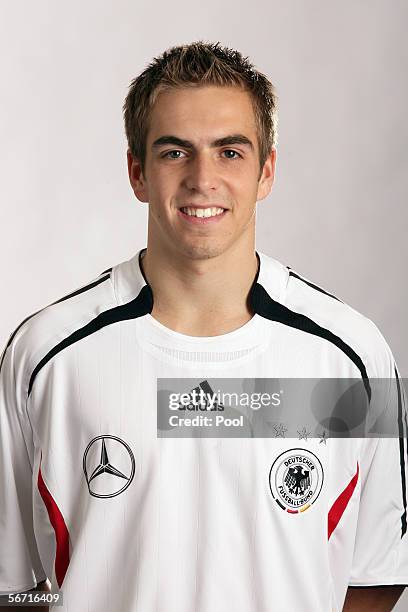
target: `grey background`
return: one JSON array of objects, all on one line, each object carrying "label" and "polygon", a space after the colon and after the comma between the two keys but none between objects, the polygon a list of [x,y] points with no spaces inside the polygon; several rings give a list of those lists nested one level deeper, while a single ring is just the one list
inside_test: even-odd
[{"label": "grey background", "polygon": [[[277,176],[272,196],[258,204],[257,248],[285,263],[371,318],[379,327],[392,348],[402,375],[408,377],[406,260],[407,256],[407,127],[406,104],[408,73],[406,34],[408,6],[404,0],[288,1],[249,2],[219,1],[164,3],[96,0],[64,2],[38,0],[34,3],[3,0],[0,11],[0,156],[0,255],[3,263],[0,345],[24,317],[85,283],[111,265],[128,258],[146,243],[147,206],[136,201],[128,185],[121,108],[130,81],[150,60],[171,45],[201,39],[216,41],[242,50],[277,86],[280,111]],[[408,610],[408,594],[397,609]]]}]

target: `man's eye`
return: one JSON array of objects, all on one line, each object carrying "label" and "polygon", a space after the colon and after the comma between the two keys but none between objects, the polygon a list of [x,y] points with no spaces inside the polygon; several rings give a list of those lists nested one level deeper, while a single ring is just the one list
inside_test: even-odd
[{"label": "man's eye", "polygon": [[163,158],[169,157],[171,159],[177,159],[181,158],[178,156],[174,156],[173,158],[172,154],[182,153],[182,151],[178,150],[173,150],[168,152],[163,155]]},{"label": "man's eye", "polygon": [[[172,150],[163,154],[162,158],[179,159],[180,159],[180,153],[182,156],[183,152],[180,150]],[[237,151],[233,150],[225,150],[221,153],[228,153],[227,158],[232,160],[237,159],[242,157]]]},{"label": "man's eye", "polygon": [[236,157],[237,155],[239,159],[241,156],[237,151],[233,150],[224,150],[223,153],[233,153],[234,155],[234,157],[230,156],[227,156],[227,158],[232,160],[238,158]]}]

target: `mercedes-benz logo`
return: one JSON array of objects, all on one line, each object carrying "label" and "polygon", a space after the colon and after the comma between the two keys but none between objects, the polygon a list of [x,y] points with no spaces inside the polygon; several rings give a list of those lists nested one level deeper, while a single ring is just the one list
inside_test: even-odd
[{"label": "mercedes-benz logo", "polygon": [[[108,498],[116,496],[123,492],[129,486],[133,479],[135,471],[135,461],[133,453],[129,445],[117,436],[109,435],[101,435],[92,439],[85,450],[83,460],[83,468],[88,487],[89,492],[92,496],[102,498]],[[110,462],[109,455],[114,456],[114,462]]]}]

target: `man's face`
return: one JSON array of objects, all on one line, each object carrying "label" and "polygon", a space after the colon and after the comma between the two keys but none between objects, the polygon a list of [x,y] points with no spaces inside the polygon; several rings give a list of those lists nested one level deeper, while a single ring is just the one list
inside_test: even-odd
[{"label": "man's face", "polygon": [[[254,240],[256,201],[266,197],[272,188],[275,160],[275,150],[266,160],[260,180],[259,153],[255,120],[250,95],[236,87],[206,86],[172,90],[160,93],[152,110],[147,138],[145,172],[141,173],[139,162],[128,153],[129,176],[135,194],[140,201],[149,202],[149,239],[156,245],[158,240],[166,250],[176,251],[190,258],[199,259],[211,258],[222,253],[239,240],[246,245]],[[220,215],[203,218],[186,214],[181,208],[194,206],[220,207],[226,210]]]}]

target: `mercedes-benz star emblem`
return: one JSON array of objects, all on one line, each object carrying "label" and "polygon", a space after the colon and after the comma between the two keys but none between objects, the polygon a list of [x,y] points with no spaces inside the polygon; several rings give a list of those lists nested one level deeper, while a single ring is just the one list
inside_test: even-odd
[{"label": "mercedes-benz star emblem", "polygon": [[[129,486],[133,479],[135,471],[135,461],[133,453],[128,444],[116,436],[110,435],[100,435],[91,440],[84,453],[83,462],[83,468],[88,487],[89,492],[92,496],[102,498],[108,498],[116,496],[123,492]],[[109,456],[114,458],[111,462]]]}]

